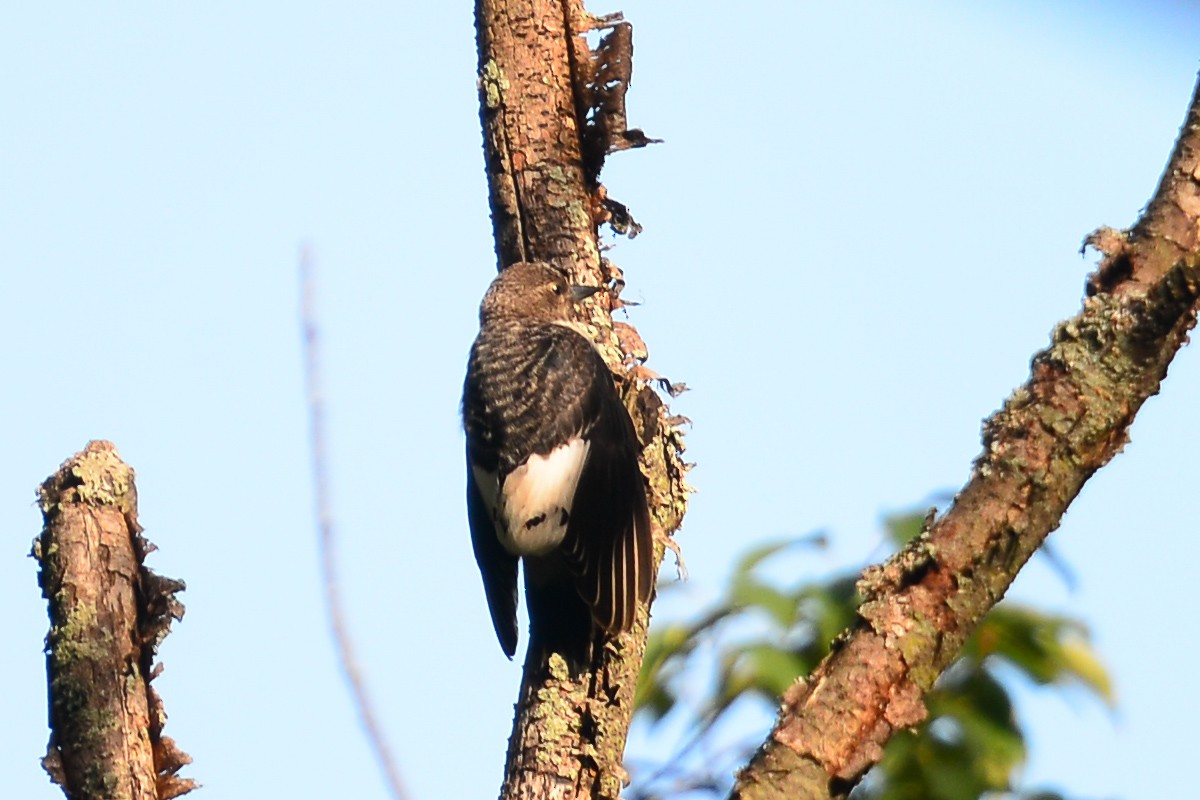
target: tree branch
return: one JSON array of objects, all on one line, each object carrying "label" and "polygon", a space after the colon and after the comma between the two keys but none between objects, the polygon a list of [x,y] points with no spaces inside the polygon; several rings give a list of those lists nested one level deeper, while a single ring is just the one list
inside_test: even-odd
[{"label": "tree branch", "polygon": [[171,619],[182,619],[183,607],[174,596],[185,584],[153,574],[142,562],[153,546],[140,535],[133,470],[121,460],[111,442],[94,441],[62,465],[38,490],[45,523],[32,552],[40,564],[39,581],[48,602],[51,626],[47,641],[51,739],[43,765],[67,797],[82,800],[119,797],[131,800],[168,800],[190,791],[196,784],[175,774],[192,760],[161,733],[166,718],[160,699],[149,683],[158,674],[153,662],[156,649],[169,630]]},{"label": "tree branch", "polygon": [[375,713],[372,700],[358,662],[346,618],[338,581],[336,531],[329,485],[319,331],[317,312],[314,258],[310,246],[303,246],[299,261],[299,277],[301,301],[300,315],[307,401],[315,512],[324,596],[331,634],[339,664],[362,728],[392,800],[409,800],[398,764]]},{"label": "tree branch", "polygon": [[799,680],[785,693],[778,723],[733,787],[732,798],[841,798],[879,758],[891,733],[924,719],[923,695],[954,657],[977,622],[1003,595],[1019,570],[1055,527],[1088,478],[1123,448],[1135,415],[1147,398],[1157,393],[1171,361],[1195,323],[1200,292],[1200,82],[1164,176],[1144,214],[1129,234],[1103,229],[1085,241],[1105,255],[1089,282],[1081,312],[1056,326],[1050,346],[1033,357],[1031,376],[983,426],[983,450],[968,482],[945,515],[886,564],[866,570],[858,588],[864,599],[856,626],[838,639],[831,654],[805,679]]},{"label": "tree branch", "polygon": [[[620,304],[621,272],[600,256],[597,226],[625,208],[609,200],[597,180],[605,153],[650,142],[639,132],[624,131],[623,100],[631,53],[630,30],[618,17],[599,20],[585,13],[580,0],[477,0],[480,107],[498,267],[521,261],[544,261],[558,266],[580,282],[611,287],[589,304],[591,334],[623,386],[623,394],[644,446],[642,466],[649,479],[651,512],[659,531],[674,532],[683,517],[686,493],[679,432],[669,424],[664,404],[655,392],[626,372],[626,366],[646,357],[631,327],[618,338],[610,315]],[[621,763],[645,641],[648,609],[641,609],[635,631],[597,646],[593,662],[582,675],[572,675],[558,655],[544,663],[535,656],[527,658],[508,755],[502,798],[617,798],[625,775]],[[608,48],[590,52],[584,37],[587,30],[614,26],[623,26]],[[604,77],[604,92],[596,91],[596,75]]]}]

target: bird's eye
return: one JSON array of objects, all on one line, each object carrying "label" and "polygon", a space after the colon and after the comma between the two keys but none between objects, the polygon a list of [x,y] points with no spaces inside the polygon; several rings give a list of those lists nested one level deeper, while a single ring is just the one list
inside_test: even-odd
[{"label": "bird's eye", "polygon": [[564,288],[562,284],[556,282],[556,283],[551,284],[551,290],[553,294],[557,296],[561,296],[564,292]]}]

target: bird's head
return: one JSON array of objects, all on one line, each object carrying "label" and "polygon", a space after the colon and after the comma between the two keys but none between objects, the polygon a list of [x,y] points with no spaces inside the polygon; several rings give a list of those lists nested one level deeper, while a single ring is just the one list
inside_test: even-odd
[{"label": "bird's head", "polygon": [[569,322],[576,319],[575,303],[597,292],[600,287],[572,285],[563,272],[545,263],[533,262],[517,262],[503,269],[491,283],[481,303],[480,312],[481,323],[499,319],[521,319],[551,322]]}]

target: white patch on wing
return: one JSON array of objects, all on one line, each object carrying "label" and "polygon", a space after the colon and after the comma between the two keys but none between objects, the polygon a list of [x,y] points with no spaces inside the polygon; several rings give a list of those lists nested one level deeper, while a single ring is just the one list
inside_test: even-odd
[{"label": "white patch on wing", "polygon": [[576,436],[544,456],[534,455],[507,476],[500,490],[495,515],[501,544],[513,555],[543,555],[558,546],[565,536],[573,499],[591,444]]}]

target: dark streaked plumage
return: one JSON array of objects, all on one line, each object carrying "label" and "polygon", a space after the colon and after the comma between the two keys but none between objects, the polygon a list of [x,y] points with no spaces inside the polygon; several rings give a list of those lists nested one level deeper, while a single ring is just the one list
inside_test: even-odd
[{"label": "dark streaked plumage", "polygon": [[504,269],[487,290],[480,309],[480,330],[470,353],[462,403],[467,455],[467,500],[472,539],[496,633],[504,652],[512,658],[516,647],[517,561],[523,558],[532,637],[545,649],[576,655],[592,639],[592,622],[612,635],[632,628],[638,603],[648,602],[652,588],[652,542],[645,486],[636,460],[641,446],[606,365],[591,341],[568,325],[575,317],[574,301],[596,289],[570,286],[562,273],[544,264],[520,263]]}]

